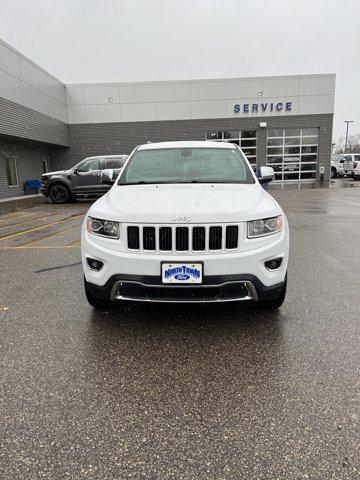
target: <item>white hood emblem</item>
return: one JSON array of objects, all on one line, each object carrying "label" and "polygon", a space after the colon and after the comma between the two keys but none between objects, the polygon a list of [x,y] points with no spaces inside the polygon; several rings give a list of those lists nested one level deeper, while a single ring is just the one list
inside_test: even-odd
[{"label": "white hood emblem", "polygon": [[176,216],[171,219],[172,221],[177,222],[187,223],[191,221],[191,217],[189,216]]}]

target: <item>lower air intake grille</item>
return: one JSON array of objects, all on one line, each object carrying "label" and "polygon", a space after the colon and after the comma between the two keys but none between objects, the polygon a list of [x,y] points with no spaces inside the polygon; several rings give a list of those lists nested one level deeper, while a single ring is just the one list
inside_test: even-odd
[{"label": "lower air intake grille", "polygon": [[120,287],[118,291],[118,295],[123,298],[135,300],[165,301],[188,302],[201,302],[225,300],[232,300],[245,298],[249,295],[249,291],[244,283],[238,283],[228,284],[221,286],[214,286],[209,288],[205,287],[187,287],[183,286],[171,287],[157,287],[125,282]]}]

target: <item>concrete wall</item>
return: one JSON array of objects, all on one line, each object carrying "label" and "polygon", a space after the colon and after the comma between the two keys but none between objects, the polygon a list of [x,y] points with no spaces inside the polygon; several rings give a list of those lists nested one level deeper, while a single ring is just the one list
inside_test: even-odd
[{"label": "concrete wall", "polygon": [[[51,148],[39,143],[26,140],[20,140],[12,137],[0,136],[0,198],[20,195],[24,195],[24,181],[31,179],[40,179],[42,172],[42,160],[49,162]],[[5,165],[5,158],[15,158],[17,166],[19,185],[9,187],[7,177]]]},{"label": "concrete wall", "polygon": [[[8,45],[0,39],[0,197],[10,197],[24,194],[24,181],[31,179],[39,179],[42,173],[42,160],[46,160],[50,165],[49,154],[52,145],[69,146],[68,125],[65,85]],[[19,185],[9,187],[6,173],[5,162],[6,157],[15,158],[17,166]]]},{"label": "concrete wall", "polygon": [[259,118],[241,118],[165,121],[141,122],[123,122],[96,124],[82,124],[70,125],[69,132],[70,148],[65,150],[53,150],[51,156],[51,164],[54,169],[70,167],[82,159],[92,155],[115,154],[128,154],[138,145],[150,141],[155,142],[177,140],[205,140],[205,132],[229,130],[258,130],[257,153],[257,159],[258,165],[266,165],[266,142],[267,138],[266,131],[271,128],[287,128],[318,127],[320,131],[318,151],[318,164],[324,164],[326,168],[325,183],[329,176],[333,114],[322,114],[324,115],[280,116],[266,118],[267,128],[259,128]]},{"label": "concrete wall", "polygon": [[[334,113],[335,78],[334,74],[267,77],[161,82],[133,83],[65,85],[68,109],[69,124],[156,121],[213,118],[225,118],[285,116]],[[279,102],[284,106],[280,111],[276,111],[275,106]],[[234,112],[234,104],[240,104],[240,112]],[[287,103],[291,104],[289,109],[284,108]],[[244,105],[248,105],[248,112],[244,109]],[[252,106],[257,105],[257,112]]]},{"label": "concrete wall", "polygon": [[50,75],[38,66],[4,42],[0,40],[0,134],[9,135],[20,138],[24,138],[51,144],[68,145],[68,124],[65,85]]},{"label": "concrete wall", "polygon": [[49,144],[53,144],[67,146],[69,145],[68,130],[68,125],[56,119],[6,99],[0,97],[0,134],[9,135],[15,137],[33,140]]},{"label": "concrete wall", "polygon": [[0,41],[0,97],[1,97],[38,112],[66,123],[68,121],[65,89],[65,85],[23,55],[1,40]]}]

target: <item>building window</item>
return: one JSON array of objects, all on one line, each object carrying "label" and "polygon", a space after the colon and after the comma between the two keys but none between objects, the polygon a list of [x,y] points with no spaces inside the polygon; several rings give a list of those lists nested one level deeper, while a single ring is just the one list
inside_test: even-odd
[{"label": "building window", "polygon": [[318,144],[319,136],[317,128],[304,128],[302,129],[286,129],[268,130],[267,137],[267,164],[275,169],[275,180],[282,181],[287,181],[316,180],[316,171],[318,156]]},{"label": "building window", "polygon": [[220,132],[216,131],[212,132],[208,132],[206,135],[206,140],[215,141],[220,141],[237,144],[242,150],[246,156],[253,168],[257,167],[256,166],[256,161],[257,139],[257,134],[256,130],[245,130],[241,131],[226,131]]},{"label": "building window", "polygon": [[9,187],[18,186],[18,175],[16,162],[15,158],[6,158],[5,161],[5,165],[7,174],[8,184]]}]

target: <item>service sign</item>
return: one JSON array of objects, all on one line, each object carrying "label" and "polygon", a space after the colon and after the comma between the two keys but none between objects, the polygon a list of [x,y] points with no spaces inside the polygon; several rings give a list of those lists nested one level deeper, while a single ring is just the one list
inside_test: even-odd
[{"label": "service sign", "polygon": [[162,282],[168,284],[172,283],[173,284],[179,283],[184,284],[201,284],[203,275],[203,265],[200,263],[162,263]]},{"label": "service sign", "polygon": [[292,112],[292,101],[276,102],[268,102],[264,101],[259,103],[243,103],[245,104],[236,103],[233,110],[235,114],[253,115],[262,114],[274,114],[282,112]]}]

